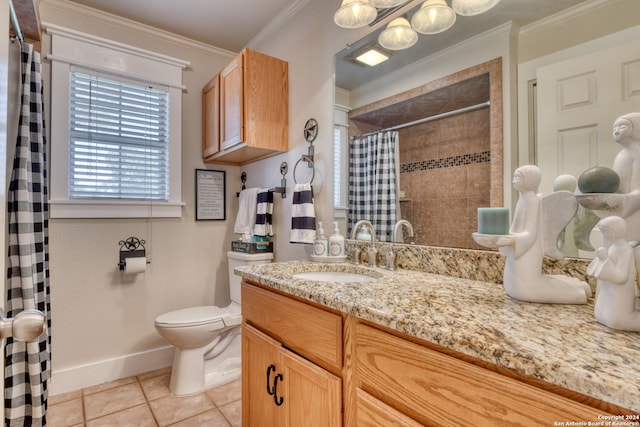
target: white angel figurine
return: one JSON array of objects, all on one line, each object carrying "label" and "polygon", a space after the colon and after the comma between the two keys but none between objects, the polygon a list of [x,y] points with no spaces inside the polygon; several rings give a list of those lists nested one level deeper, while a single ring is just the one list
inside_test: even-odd
[{"label": "white angel figurine", "polygon": [[559,191],[545,197],[536,193],[542,177],[538,166],[528,165],[516,169],[513,179],[513,186],[520,194],[514,213],[509,235],[497,237],[495,244],[506,258],[503,280],[506,293],[512,298],[528,302],[574,304],[584,304],[592,294],[590,286],[584,281],[561,275],[550,275],[542,274],[542,264],[544,255],[559,259],[564,257],[557,245],[558,236],[575,214],[578,204],[574,195],[567,191]]},{"label": "white angel figurine", "polygon": [[627,220],[628,236],[629,240],[640,240],[640,113],[635,112],[618,117],[614,123],[612,135],[614,140],[621,145],[621,149],[614,159],[613,170],[617,172],[620,178],[620,186],[617,193],[625,194],[625,199],[620,209],[612,211],[612,215],[620,216]]},{"label": "white angel figurine", "polygon": [[634,251],[627,241],[627,225],[625,219],[615,216],[611,216],[601,220],[597,226],[602,234],[604,242],[607,247],[598,247],[597,256],[592,260],[586,272],[598,279],[594,313],[597,321],[613,329],[632,331],[640,331],[640,311],[638,295],[638,288],[636,284],[636,266]]}]

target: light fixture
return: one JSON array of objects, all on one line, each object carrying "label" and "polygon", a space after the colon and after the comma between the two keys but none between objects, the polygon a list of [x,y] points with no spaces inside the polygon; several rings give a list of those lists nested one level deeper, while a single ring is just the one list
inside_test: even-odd
[{"label": "light fixture", "polygon": [[375,7],[370,4],[368,0],[343,0],[340,9],[334,14],[334,22],[341,27],[350,29],[363,27],[374,21],[377,15],[377,11]]},{"label": "light fixture", "polygon": [[500,0],[452,0],[452,7],[457,14],[464,16],[471,16],[480,14],[485,12],[492,8],[500,2]]},{"label": "light fixture", "polygon": [[418,34],[410,25],[406,18],[400,17],[391,21],[383,32],[379,36],[378,41],[382,47],[392,50],[399,50],[406,49],[414,45],[418,39]]},{"label": "light fixture", "polygon": [[405,3],[409,0],[369,0],[369,3],[373,6],[379,9],[383,9],[388,8],[399,6]]},{"label": "light fixture", "polygon": [[389,59],[389,57],[375,48],[371,48],[356,57],[355,60],[372,67],[377,65]]},{"label": "light fixture", "polygon": [[451,27],[456,22],[456,13],[448,6],[444,0],[426,0],[419,10],[412,16],[411,24],[414,29],[420,33],[425,34],[436,34],[444,31]]}]

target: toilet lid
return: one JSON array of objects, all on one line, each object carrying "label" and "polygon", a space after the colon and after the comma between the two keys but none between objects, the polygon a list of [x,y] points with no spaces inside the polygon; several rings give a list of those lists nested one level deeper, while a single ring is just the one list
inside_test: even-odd
[{"label": "toilet lid", "polygon": [[157,317],[155,321],[156,324],[160,324],[178,326],[193,326],[216,322],[229,315],[228,312],[224,308],[220,308],[216,306],[201,306],[199,307],[193,307],[174,311],[163,314]]}]

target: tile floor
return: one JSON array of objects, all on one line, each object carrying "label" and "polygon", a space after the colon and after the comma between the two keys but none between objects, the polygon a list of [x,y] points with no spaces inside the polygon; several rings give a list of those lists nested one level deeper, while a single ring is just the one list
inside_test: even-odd
[{"label": "tile floor", "polygon": [[195,427],[220,427],[241,426],[241,379],[236,381],[192,396],[180,397],[173,396],[169,391],[170,367],[137,376],[123,379],[77,391],[51,397],[47,414],[47,427]]}]

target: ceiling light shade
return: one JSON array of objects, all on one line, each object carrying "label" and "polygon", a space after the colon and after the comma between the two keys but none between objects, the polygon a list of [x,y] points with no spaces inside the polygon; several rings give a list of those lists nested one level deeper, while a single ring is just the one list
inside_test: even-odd
[{"label": "ceiling light shade", "polygon": [[341,27],[350,29],[363,27],[374,21],[377,15],[377,11],[375,7],[370,4],[368,0],[343,0],[341,6],[335,14],[334,17],[334,22]]},{"label": "ceiling light shade", "polygon": [[408,48],[414,45],[418,39],[418,34],[410,25],[406,18],[401,17],[393,20],[389,23],[387,27],[379,36],[378,41],[382,47],[391,50],[400,50]]},{"label": "ceiling light shade", "polygon": [[456,13],[448,6],[444,0],[426,0],[420,8],[413,16],[411,22],[412,27],[418,32],[424,34],[436,34],[444,31],[451,27],[456,22]]},{"label": "ceiling light shade", "polygon": [[369,3],[373,6],[377,8],[382,9],[394,7],[407,3],[408,0],[369,0]]},{"label": "ceiling light shade", "polygon": [[452,7],[457,14],[464,16],[471,16],[483,13],[487,11],[492,8],[500,2],[500,0],[452,0]]}]

